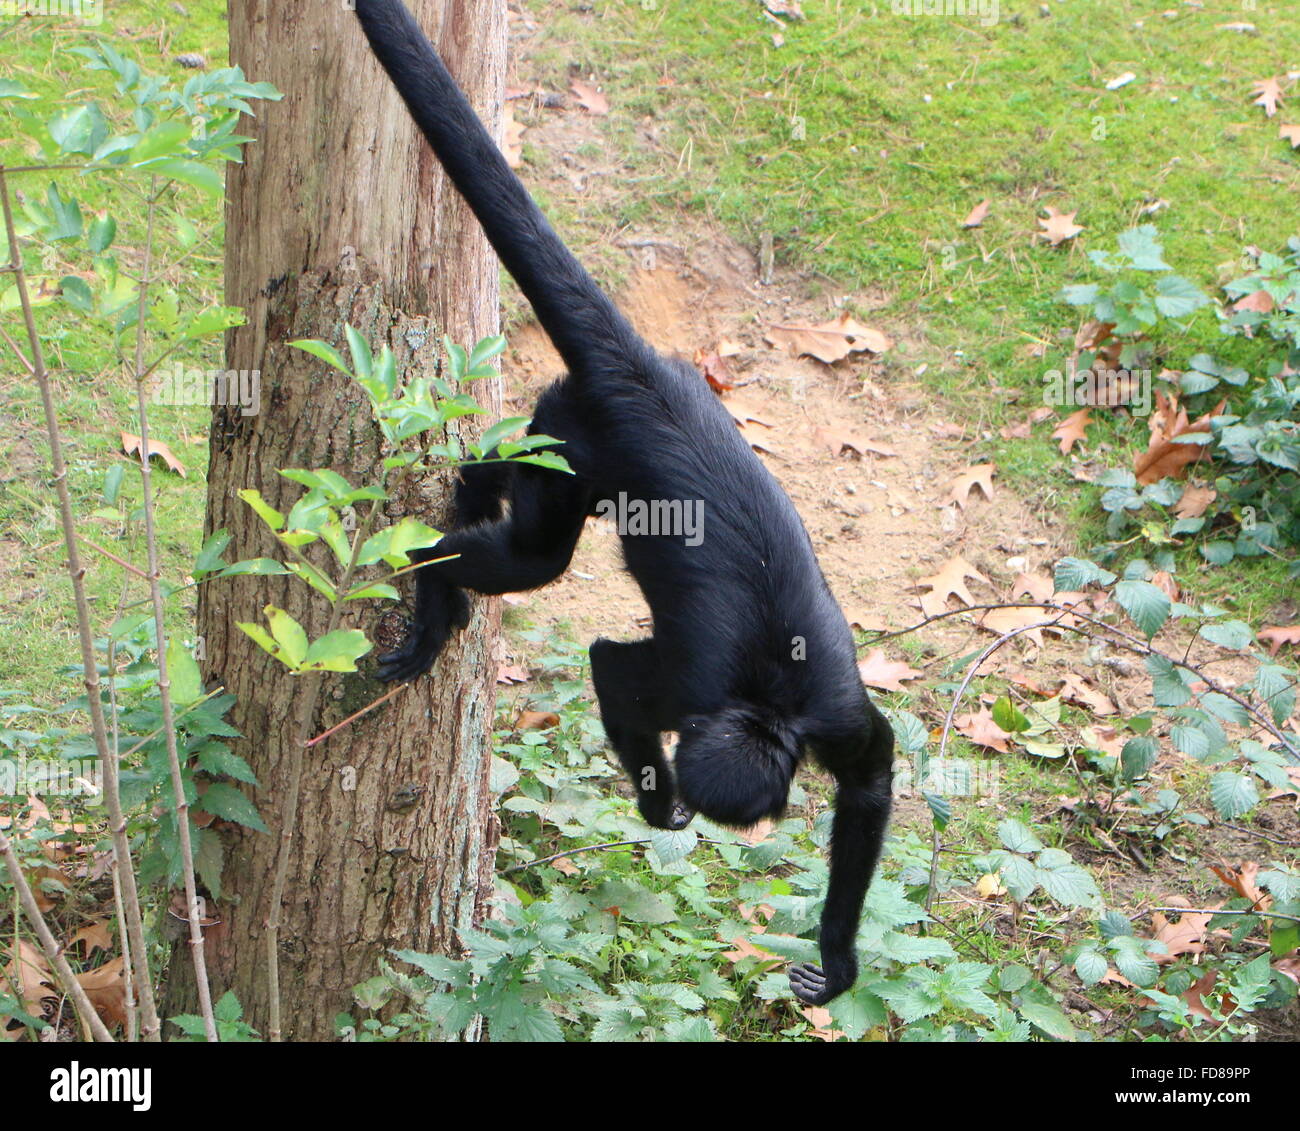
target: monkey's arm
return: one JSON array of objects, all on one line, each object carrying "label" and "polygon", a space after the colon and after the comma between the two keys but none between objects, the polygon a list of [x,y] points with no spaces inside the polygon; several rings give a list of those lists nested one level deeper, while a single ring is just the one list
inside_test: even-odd
[{"label": "monkey's arm", "polygon": [[865,740],[814,745],[818,757],[836,777],[838,783],[830,853],[830,882],[821,920],[820,941],[822,965],[803,964],[790,968],[789,977],[793,993],[807,1004],[823,1005],[852,987],[857,977],[856,942],[863,901],[880,853],[891,805],[892,761],[892,733],[888,724],[873,706],[870,710],[873,725]]}]

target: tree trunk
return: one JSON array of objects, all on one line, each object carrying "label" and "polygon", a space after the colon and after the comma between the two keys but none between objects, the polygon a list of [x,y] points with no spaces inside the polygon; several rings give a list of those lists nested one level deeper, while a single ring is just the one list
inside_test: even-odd
[{"label": "tree trunk", "polygon": [[[357,484],[377,480],[378,435],[363,395],[328,367],[286,344],[308,336],[344,346],[343,324],[350,321],[376,349],[389,342],[407,379],[435,372],[443,333],[465,344],[498,331],[497,264],[477,225],[443,175],[343,5],[229,0],[231,58],[251,79],[272,81],[286,96],[242,121],[245,165],[228,165],[226,302],[247,310],[248,322],[227,338],[227,366],[261,373],[261,412],[244,418],[237,409],[214,409],[206,529],[232,533],[227,560],[279,555],[270,535],[235,491],[256,487],[276,509],[287,510],[302,491],[276,469],[330,467]],[[307,752],[280,929],[283,1028],[285,1039],[329,1039],[338,1012],[355,1012],[350,987],[375,975],[387,947],[457,953],[456,931],[477,921],[490,889],[495,830],[488,784],[499,605],[476,600],[470,627],[455,638],[432,672],[382,707]],[[238,698],[229,718],[245,737],[235,742],[261,782],[253,796],[272,835],[226,826],[223,890],[205,939],[214,998],[233,988],[249,1022],[264,1033],[268,1017],[265,931],[293,738],[301,726],[306,689],[236,627],[270,603],[283,607],[315,637],[325,631],[328,610],[317,594],[295,579],[250,577],[203,586],[197,611],[209,688],[220,682]],[[477,108],[495,130],[505,82],[504,0],[406,0]],[[310,732],[319,734],[386,690],[364,673],[330,676]],[[361,627],[382,650],[401,636],[389,604],[350,603],[342,627]],[[171,961],[164,1016],[193,1011],[192,971],[181,940]],[[400,502],[437,527],[446,519],[447,483]],[[484,408],[500,410],[499,382],[475,385]]]}]

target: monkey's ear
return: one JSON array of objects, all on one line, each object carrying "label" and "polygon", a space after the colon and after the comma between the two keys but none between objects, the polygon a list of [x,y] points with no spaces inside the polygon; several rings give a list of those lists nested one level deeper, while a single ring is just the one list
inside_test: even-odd
[{"label": "monkey's ear", "polygon": [[783,812],[799,756],[799,742],[787,728],[777,727],[748,705],[732,705],[712,715],[687,717],[683,722],[673,764],[680,798],[685,804],[721,824],[745,828],[766,817],[774,817]]}]

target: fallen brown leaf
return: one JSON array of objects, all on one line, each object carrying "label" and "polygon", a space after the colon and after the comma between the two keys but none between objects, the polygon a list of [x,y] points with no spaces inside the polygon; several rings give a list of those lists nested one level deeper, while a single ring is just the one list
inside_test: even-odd
[{"label": "fallen brown leaf", "polygon": [[1082,443],[1086,438],[1086,429],[1090,419],[1091,409],[1085,407],[1076,411],[1059,424],[1052,434],[1052,438],[1059,441],[1059,449],[1062,454],[1068,454],[1076,443]]},{"label": "fallen brown leaf", "polygon": [[1185,488],[1182,496],[1175,507],[1175,514],[1180,518],[1190,518],[1199,517],[1204,514],[1209,505],[1217,498],[1217,492],[1213,487],[1189,485]]},{"label": "fallen brown leaf", "polygon": [[1257,635],[1259,639],[1265,642],[1269,648],[1270,656],[1276,656],[1281,647],[1288,644],[1294,646],[1300,647],[1300,624],[1290,626],[1271,626],[1261,629]]},{"label": "fallen brown leaf", "polygon": [[551,712],[543,712],[526,710],[521,712],[515,722],[515,730],[519,732],[530,730],[548,729],[559,725],[560,719],[558,714]]},{"label": "fallen brown leaf", "polygon": [[1292,148],[1300,148],[1300,125],[1281,125],[1279,128],[1279,136],[1291,143]]},{"label": "fallen brown leaf", "polygon": [[984,199],[974,207],[962,223],[962,227],[967,229],[972,228],[979,227],[988,216],[990,207],[990,200]]},{"label": "fallen brown leaf", "polygon": [[922,595],[920,601],[923,613],[928,617],[935,616],[947,610],[948,597],[954,596],[968,607],[977,603],[966,586],[966,579],[978,580],[986,584],[992,584],[987,577],[961,557],[954,557],[944,564],[937,574],[918,580],[917,584],[930,588],[931,592]]},{"label": "fallen brown leaf", "polygon": [[1251,105],[1259,105],[1263,108],[1267,117],[1273,117],[1283,101],[1283,91],[1280,79],[1276,77],[1272,77],[1262,80],[1254,81],[1251,93],[1255,96]]},{"label": "fallen brown leaf", "polygon": [[906,663],[886,659],[883,649],[875,648],[858,665],[859,674],[864,684],[881,690],[896,691],[905,691],[902,682],[922,678],[924,673],[911,667]]},{"label": "fallen brown leaf", "polygon": [[981,707],[979,711],[965,714],[954,719],[954,729],[975,744],[1004,753],[1009,752],[1008,740],[1012,737],[1010,733],[1005,731],[995,723],[988,708]]},{"label": "fallen brown leaf", "polygon": [[838,318],[818,325],[804,324],[772,325],[766,333],[765,339],[770,345],[786,347],[793,356],[809,355],[826,364],[832,364],[855,352],[883,353],[892,347],[893,342],[887,335],[858,322],[844,311]]},{"label": "fallen brown leaf", "polygon": [[1155,961],[1162,964],[1174,961],[1179,956],[1187,954],[1198,954],[1204,951],[1204,940],[1208,924],[1213,915],[1187,912],[1180,915],[1177,923],[1170,922],[1163,913],[1155,912],[1151,916],[1155,939],[1165,944],[1168,953],[1151,955]]},{"label": "fallen brown leaf", "polygon": [[[185,466],[178,460],[167,445],[155,439],[151,439],[148,446],[150,458],[159,457],[169,469],[183,478],[187,475]],[[142,439],[138,436],[124,431],[120,433],[122,448],[125,454],[129,456],[136,456],[140,451]]]},{"label": "fallen brown leaf", "polygon": [[[1151,433],[1148,450],[1136,456],[1134,462],[1136,478],[1140,484],[1149,485],[1167,477],[1179,478],[1188,474],[1190,467],[1206,455],[1206,445],[1211,440],[1210,419],[1223,411],[1226,401],[1222,401],[1208,413],[1194,421],[1189,421],[1186,411],[1177,402],[1176,398],[1156,391],[1158,411],[1152,414],[1150,425]],[[1201,434],[1205,434],[1206,444],[1174,442],[1176,437]]]},{"label": "fallen brown leaf", "polygon": [[1044,230],[1036,235],[1055,247],[1072,238],[1085,229],[1074,222],[1078,212],[1062,213],[1051,207],[1046,207],[1047,217],[1038,219],[1038,223]]},{"label": "fallen brown leaf", "polygon": [[996,468],[993,462],[971,466],[953,479],[950,488],[949,501],[953,502],[964,509],[968,505],[971,489],[978,487],[986,500],[991,500],[993,495],[992,479]]},{"label": "fallen brown leaf", "polygon": [[814,431],[814,439],[821,445],[826,447],[835,457],[847,450],[859,456],[870,454],[886,457],[894,457],[898,454],[897,450],[887,445],[872,441],[858,435],[827,428],[818,428]]},{"label": "fallen brown leaf", "polygon": [[125,1029],[127,1025],[124,967],[123,957],[119,957],[93,970],[84,972],[76,976],[92,1005],[104,1023],[110,1030],[118,1025]]},{"label": "fallen brown leaf", "polygon": [[575,95],[580,106],[593,115],[600,116],[608,114],[610,106],[607,97],[596,86],[581,80],[574,79],[570,85],[570,89]]}]

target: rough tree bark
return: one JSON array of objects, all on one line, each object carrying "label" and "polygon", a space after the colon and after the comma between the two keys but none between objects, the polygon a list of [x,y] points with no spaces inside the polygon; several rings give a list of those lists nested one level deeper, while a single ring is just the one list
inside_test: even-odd
[{"label": "rough tree bark", "polygon": [[[285,343],[306,336],[344,345],[343,324],[350,321],[376,348],[388,341],[409,378],[435,371],[443,332],[466,344],[498,331],[497,264],[480,231],[414,128],[344,4],[285,4],[262,0],[229,0],[231,59],[252,78],[273,82],[286,96],[242,121],[240,132],[253,137],[241,166],[228,166],[226,302],[246,309],[248,323],[227,338],[227,366],[261,373],[261,410],[252,417],[217,408],[213,417],[206,530],[233,534],[227,560],[276,555],[269,533],[234,493],[251,486],[285,511],[302,490],[275,473],[281,467],[332,467],[357,484],[374,477],[378,438],[363,396],[327,367]],[[455,931],[475,921],[489,892],[495,835],[488,786],[498,604],[478,600],[469,629],[458,636],[427,679],[308,752],[280,934],[284,1038],[328,1039],[337,1013],[352,1010],[350,987],[374,975],[388,946],[455,953]],[[224,890],[206,940],[214,997],[233,988],[249,1022],[264,1032],[268,1014],[264,938],[291,742],[304,709],[302,687],[234,625],[271,603],[287,609],[314,637],[324,631],[328,610],[307,586],[280,578],[243,578],[202,588],[198,616],[209,687],[220,682],[239,698],[230,719],[246,737],[236,743],[261,782],[253,795],[272,836],[228,826]],[[407,0],[491,129],[498,128],[505,69],[505,0]],[[365,672],[331,679],[311,731],[320,733],[384,691]],[[356,603],[341,627],[362,627],[382,647],[394,644],[401,631],[376,603]],[[165,1017],[192,1009],[192,971],[179,942],[170,970]],[[445,518],[446,483],[402,503],[436,525]],[[476,387],[487,408],[500,409],[500,392],[489,383]]]}]

